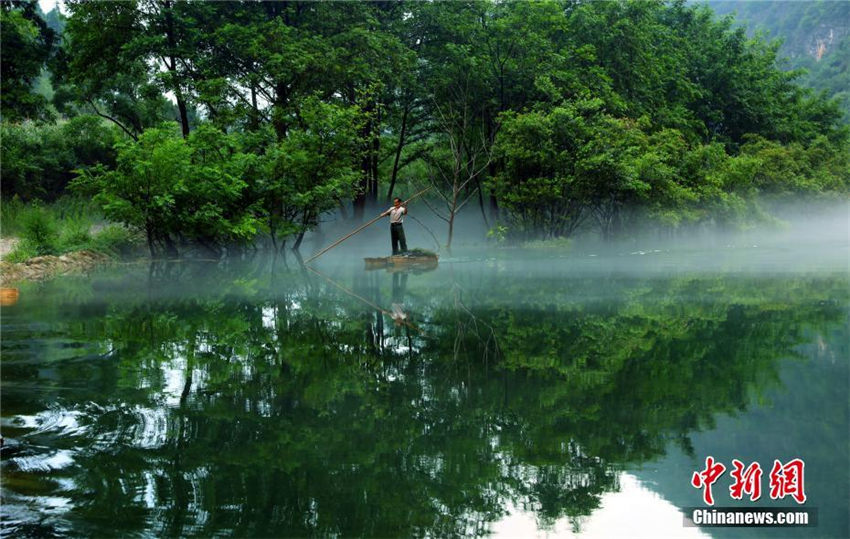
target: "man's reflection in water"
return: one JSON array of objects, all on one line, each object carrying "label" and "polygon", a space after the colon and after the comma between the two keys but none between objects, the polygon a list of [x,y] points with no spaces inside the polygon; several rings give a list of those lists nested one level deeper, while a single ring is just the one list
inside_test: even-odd
[{"label": "man's reflection in water", "polygon": [[407,282],[409,275],[406,273],[393,273],[392,290],[392,295],[391,316],[396,325],[404,324],[408,317],[403,308],[404,297],[406,290]]}]

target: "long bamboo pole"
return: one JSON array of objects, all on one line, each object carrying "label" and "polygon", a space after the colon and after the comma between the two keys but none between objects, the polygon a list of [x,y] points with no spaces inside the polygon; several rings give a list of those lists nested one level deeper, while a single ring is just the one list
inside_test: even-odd
[{"label": "long bamboo pole", "polygon": [[[384,212],[378,215],[378,216],[336,241],[326,248],[320,251],[305,261],[306,264],[317,258],[326,252],[335,247],[347,239],[353,236],[369,226],[373,224],[383,217],[384,217]],[[401,204],[405,206],[411,201],[430,189],[432,187],[428,187],[415,194]]]}]

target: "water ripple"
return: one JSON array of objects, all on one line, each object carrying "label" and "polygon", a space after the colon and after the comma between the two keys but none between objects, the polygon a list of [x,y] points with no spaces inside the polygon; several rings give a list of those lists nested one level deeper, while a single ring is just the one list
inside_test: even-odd
[{"label": "water ripple", "polygon": [[73,452],[69,450],[58,450],[51,453],[40,455],[32,455],[17,457],[10,459],[10,463],[19,470],[25,472],[48,472],[65,468],[70,466],[74,463]]},{"label": "water ripple", "polygon": [[2,419],[2,426],[26,429],[33,429],[26,436],[38,435],[47,433],[59,435],[64,437],[75,436],[82,436],[87,432],[89,427],[80,423],[80,418],[86,415],[84,411],[56,407],[38,413],[34,415],[20,415]]}]

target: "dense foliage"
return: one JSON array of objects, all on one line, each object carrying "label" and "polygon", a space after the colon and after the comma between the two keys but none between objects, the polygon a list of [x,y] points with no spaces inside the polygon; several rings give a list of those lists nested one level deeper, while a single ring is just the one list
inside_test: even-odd
[{"label": "dense foliage", "polygon": [[848,135],[837,103],[799,87],[796,73],[780,70],[776,45],[748,35],[729,18],[718,20],[710,9],[681,1],[409,2],[329,3],[299,2],[186,2],[158,0],[107,3],[69,0],[58,49],[49,26],[32,23],[35,2],[3,2],[3,21],[16,31],[14,46],[30,54],[8,58],[25,90],[47,60],[53,75],[53,106],[67,118],[92,113],[124,139],[113,153],[43,166],[54,127],[9,122],[43,117],[37,92],[3,91],[4,147],[4,193],[28,198],[57,196],[73,169],[86,169],[79,184],[92,191],[111,218],[145,231],[153,254],[174,254],[181,243],[200,244],[218,253],[226,244],[245,244],[270,235],[275,245],[317,226],[323,213],[352,204],[357,220],[383,196],[405,195],[430,183],[429,204],[447,223],[449,245],[456,213],[476,205],[483,219],[503,237],[567,237],[583,229],[614,237],[644,218],[669,229],[698,224],[735,224],[761,216],[759,197],[844,195],[850,183],[847,159]]},{"label": "dense foliage", "polygon": [[2,47],[0,47],[0,110],[3,120],[19,120],[25,118],[43,119],[49,115],[46,98],[31,90],[45,63],[49,59],[54,46],[55,33],[40,16],[35,2],[19,2],[11,0],[3,0],[0,4],[0,26],[2,26]]},{"label": "dense foliage", "polygon": [[780,54],[788,59],[782,68],[806,70],[800,79],[802,84],[840,99],[846,120],[850,120],[850,50],[850,2],[823,0],[792,2],[765,2],[733,0],[707,2],[720,15],[734,15],[738,24],[746,25],[749,33],[766,32],[769,38],[781,40]]},{"label": "dense foliage", "polygon": [[17,195],[26,200],[38,199],[53,200],[62,194],[79,169],[85,169],[95,165],[114,166],[116,155],[114,146],[119,139],[113,129],[105,125],[96,117],[89,115],[79,115],[59,124],[25,122],[21,123],[3,122],[0,126],[0,141],[3,165],[0,169],[0,180],[3,186],[4,195]]}]

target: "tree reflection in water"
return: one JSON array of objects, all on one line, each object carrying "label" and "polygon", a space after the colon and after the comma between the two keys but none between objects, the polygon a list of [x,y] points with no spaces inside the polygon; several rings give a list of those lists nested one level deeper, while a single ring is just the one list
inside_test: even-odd
[{"label": "tree reflection in water", "polygon": [[[22,306],[9,317],[17,330],[3,335],[3,433],[19,443],[17,453],[4,457],[4,484],[14,530],[39,530],[19,507],[53,496],[68,498],[67,509],[40,521],[44,531],[101,534],[369,535],[481,535],[512,506],[534,510],[543,526],[567,516],[576,528],[598,506],[601,494],[618,489],[617,472],[625,466],[658,458],[672,442],[689,452],[689,434],[712,427],[716,416],[746,410],[753,398],[777,383],[777,360],[793,355],[793,348],[843,321],[847,279],[783,277],[584,278],[498,281],[498,276],[411,276],[341,270],[333,277],[368,303],[346,294],[317,275],[297,269],[238,271],[238,280],[187,264],[156,268],[141,288],[126,277],[107,274],[93,281],[67,280],[47,285],[44,294],[57,300]],[[23,469],[21,457],[44,458],[57,448],[68,450],[74,465],[46,472]],[[21,420],[48,411],[74,415],[79,426],[74,432]],[[384,314],[396,303],[421,331],[395,324]]]}]

